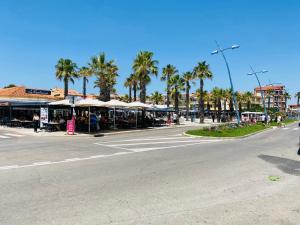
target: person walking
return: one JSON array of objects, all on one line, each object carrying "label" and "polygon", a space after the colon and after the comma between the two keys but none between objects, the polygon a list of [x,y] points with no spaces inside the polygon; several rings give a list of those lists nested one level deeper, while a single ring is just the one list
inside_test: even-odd
[{"label": "person walking", "polygon": [[212,121],[214,124],[215,118],[215,114],[213,112],[212,117]]},{"label": "person walking", "polygon": [[35,113],[33,117],[33,122],[34,132],[36,132],[37,134],[38,124],[40,119],[38,115]]}]

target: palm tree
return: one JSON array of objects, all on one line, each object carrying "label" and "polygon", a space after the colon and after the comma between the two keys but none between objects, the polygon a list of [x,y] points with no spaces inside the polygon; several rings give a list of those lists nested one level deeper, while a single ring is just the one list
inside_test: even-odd
[{"label": "palm tree", "polygon": [[119,96],[119,98],[118,98],[120,101],[127,102],[128,104],[129,100],[129,96],[130,95],[126,94],[123,96]]},{"label": "palm tree", "polygon": [[181,78],[178,74],[171,77],[170,78],[169,83],[171,96],[174,98],[174,105],[175,113],[178,114],[179,112],[179,103],[180,91],[184,89],[184,81],[182,77]]},{"label": "palm tree", "polygon": [[215,112],[218,107],[217,117],[217,121],[220,122],[221,122],[221,112],[222,108],[221,104],[222,94],[223,90],[221,88],[215,87],[214,87],[211,92],[212,97],[214,101],[214,104]]},{"label": "palm tree", "polygon": [[162,74],[161,79],[162,81],[166,81],[167,85],[167,99],[166,103],[168,108],[169,108],[170,102],[170,78],[178,73],[178,71],[175,66],[174,66],[170,64],[167,65],[167,66],[162,69]]},{"label": "palm tree", "polygon": [[95,87],[101,88],[100,89],[99,99],[103,101],[109,101],[110,99],[110,95],[113,90],[114,86],[116,83],[116,78],[118,75],[118,68],[113,60],[107,61],[104,53],[102,53],[98,56],[95,56],[91,58],[91,63],[90,61],[89,65],[92,71],[96,76],[97,78],[95,82]]},{"label": "palm tree", "polygon": [[161,103],[163,103],[164,99],[162,94],[157,91],[155,91],[150,97],[150,98],[153,102],[153,103],[157,105]]},{"label": "palm tree", "polygon": [[245,100],[247,103],[247,111],[250,111],[252,100],[253,102],[254,97],[253,93],[248,91],[244,93],[243,96]]},{"label": "palm tree", "polygon": [[223,105],[224,113],[226,112],[227,108],[227,103],[228,99],[230,101],[231,96],[231,92],[230,89],[223,89],[222,96],[223,94]]},{"label": "palm tree", "polygon": [[236,98],[238,103],[239,113],[241,117],[241,113],[243,109],[243,104],[247,102],[247,99],[246,99],[244,94],[237,92],[236,93]]},{"label": "palm tree", "polygon": [[206,102],[206,106],[208,114],[210,115],[210,107],[211,95],[208,91],[204,91],[204,101]]},{"label": "palm tree", "polygon": [[138,83],[138,78],[136,74],[132,73],[130,76],[130,78],[132,82],[133,97],[133,101],[137,101],[137,97]]},{"label": "palm tree", "polygon": [[134,61],[133,66],[133,70],[134,72],[137,76],[139,81],[140,91],[140,101],[144,103],[146,102],[146,86],[151,80],[150,75],[154,75],[157,76],[158,72],[158,61],[153,59],[153,52],[144,51],[143,52],[139,52]]},{"label": "palm tree", "polygon": [[300,92],[298,92],[295,94],[295,98],[297,98],[297,107],[300,103]]},{"label": "palm tree", "polygon": [[83,97],[86,98],[86,87],[88,80],[88,76],[89,78],[92,74],[92,70],[90,68],[86,67],[81,67],[78,72],[78,73],[82,78],[83,76]]},{"label": "palm tree", "polygon": [[285,110],[287,110],[287,101],[291,99],[291,96],[286,90],[283,96],[285,100]]},{"label": "palm tree", "polygon": [[69,81],[73,83],[74,83],[74,79],[72,78],[78,78],[78,74],[76,70],[77,68],[77,67],[76,63],[73,63],[72,60],[68,59],[65,59],[61,58],[58,62],[55,67],[56,69],[56,78],[64,82],[64,98],[68,97]]},{"label": "palm tree", "polygon": [[129,77],[125,80],[124,85],[127,89],[128,87],[129,92],[128,97],[129,102],[133,101],[132,100],[132,93],[133,81],[131,76]]},{"label": "palm tree", "polygon": [[274,94],[274,91],[270,89],[265,92],[268,100],[268,109],[270,109],[271,105],[271,98]]},{"label": "palm tree", "polygon": [[188,121],[189,116],[190,100],[190,89],[191,87],[190,82],[193,78],[193,74],[191,72],[187,72],[183,74],[183,79],[185,83],[186,98],[185,102],[186,104],[186,121]]},{"label": "palm tree", "polygon": [[207,79],[212,79],[213,76],[211,70],[210,72],[209,66],[204,60],[203,62],[199,62],[197,66],[194,68],[193,73],[194,78],[200,80],[200,92],[199,105],[199,109],[200,123],[204,123],[204,100],[203,96],[204,80]]}]

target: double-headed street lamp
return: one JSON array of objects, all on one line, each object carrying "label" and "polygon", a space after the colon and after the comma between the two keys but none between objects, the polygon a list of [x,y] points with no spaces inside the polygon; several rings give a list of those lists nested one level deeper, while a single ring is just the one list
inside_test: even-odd
[{"label": "double-headed street lamp", "polygon": [[255,71],[254,70],[252,67],[253,66],[250,66],[252,73],[248,73],[247,75],[251,75],[249,76],[253,75],[255,76],[259,85],[262,98],[263,105],[264,109],[265,117],[267,117],[267,112],[265,102],[265,98],[264,93],[262,89],[260,81],[258,77],[258,74],[263,74],[268,72],[267,70]]},{"label": "double-headed street lamp", "polygon": [[231,92],[232,94],[235,107],[236,114],[237,118],[237,123],[240,124],[240,117],[237,103],[236,96],[236,92],[235,94],[233,84],[229,67],[227,60],[225,56],[224,51],[228,50],[232,49],[230,50],[236,49],[240,47],[239,45],[234,45],[230,47],[222,49],[218,43],[216,41],[217,49],[211,53],[212,55],[216,54],[221,53],[222,56],[225,62],[227,69],[229,77],[231,88]]}]

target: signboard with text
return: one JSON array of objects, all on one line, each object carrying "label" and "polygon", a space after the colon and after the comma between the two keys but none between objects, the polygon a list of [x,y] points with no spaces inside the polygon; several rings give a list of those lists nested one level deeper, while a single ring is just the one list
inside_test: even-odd
[{"label": "signboard with text", "polygon": [[40,109],[40,127],[43,127],[44,126],[43,123],[48,123],[48,108],[42,107]]},{"label": "signboard with text", "polygon": [[75,120],[73,117],[72,120],[67,120],[67,134],[70,135],[74,135],[75,131]]}]

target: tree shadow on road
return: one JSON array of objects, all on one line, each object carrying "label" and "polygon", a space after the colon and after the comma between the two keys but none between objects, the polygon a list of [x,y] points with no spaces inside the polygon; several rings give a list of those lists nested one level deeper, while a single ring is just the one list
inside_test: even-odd
[{"label": "tree shadow on road", "polygon": [[276,165],[276,167],[285,173],[297,176],[300,176],[300,161],[293,160],[285,158],[261,154],[261,155],[257,156],[261,159],[272,164]]}]

